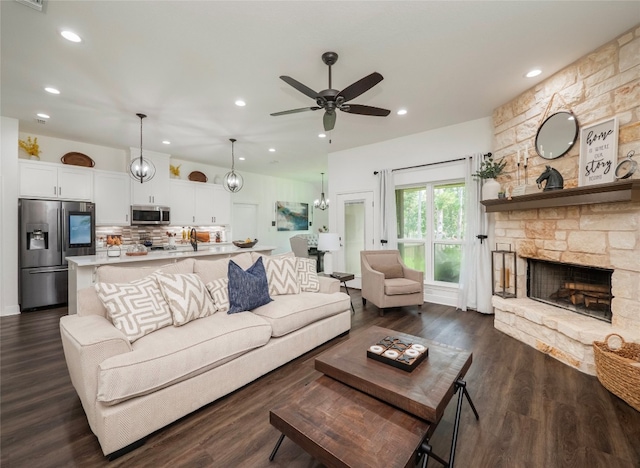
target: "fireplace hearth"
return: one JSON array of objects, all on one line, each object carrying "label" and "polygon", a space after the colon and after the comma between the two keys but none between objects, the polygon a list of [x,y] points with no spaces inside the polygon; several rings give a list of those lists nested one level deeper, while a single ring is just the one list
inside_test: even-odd
[{"label": "fireplace hearth", "polygon": [[613,297],[611,293],[611,282],[613,270],[600,268],[532,259],[528,259],[527,290],[527,295],[532,299],[611,323],[612,318],[611,303]]}]

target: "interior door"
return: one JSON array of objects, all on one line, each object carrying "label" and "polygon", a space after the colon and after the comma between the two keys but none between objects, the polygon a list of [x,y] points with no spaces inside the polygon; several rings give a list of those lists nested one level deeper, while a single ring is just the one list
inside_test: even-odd
[{"label": "interior door", "polygon": [[356,278],[348,285],[359,288],[361,283],[360,251],[374,249],[373,236],[374,219],[373,200],[373,192],[357,192],[337,195],[337,231],[341,239],[342,249],[334,254],[334,271],[353,273]]}]

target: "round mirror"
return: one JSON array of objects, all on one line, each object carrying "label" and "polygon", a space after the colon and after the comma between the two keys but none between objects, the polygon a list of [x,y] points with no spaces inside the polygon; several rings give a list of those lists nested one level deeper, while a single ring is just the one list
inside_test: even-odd
[{"label": "round mirror", "polygon": [[548,117],[539,128],[536,136],[535,145],[536,152],[542,157],[546,159],[554,159],[563,156],[572,148],[576,141],[578,136],[578,123],[573,113],[564,111],[553,114]]}]

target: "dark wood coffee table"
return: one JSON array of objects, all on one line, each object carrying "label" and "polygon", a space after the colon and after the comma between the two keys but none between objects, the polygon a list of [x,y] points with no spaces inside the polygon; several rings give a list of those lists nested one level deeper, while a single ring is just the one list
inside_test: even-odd
[{"label": "dark wood coffee table", "polygon": [[[453,466],[462,399],[466,395],[477,418],[477,413],[462,380],[472,362],[472,353],[381,327],[371,327],[331,348],[316,358],[315,367],[325,375],[298,391],[284,402],[270,412],[270,422],[283,433],[270,456],[272,461],[285,435],[327,466],[369,466],[402,467],[414,465],[423,453],[423,467],[429,456],[448,466]],[[418,342],[429,347],[429,357],[410,373],[367,357],[367,348],[387,336],[395,336],[414,343]],[[440,420],[449,401],[460,390],[449,463],[432,453],[428,441]],[[374,461],[368,465],[364,461],[370,458]]]}]

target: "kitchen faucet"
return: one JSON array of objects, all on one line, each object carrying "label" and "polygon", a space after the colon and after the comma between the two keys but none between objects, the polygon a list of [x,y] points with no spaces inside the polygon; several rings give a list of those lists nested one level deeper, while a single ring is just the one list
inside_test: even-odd
[{"label": "kitchen faucet", "polygon": [[197,251],[197,233],[195,228],[192,228],[190,232],[190,239],[191,247],[192,245],[194,251]]}]

